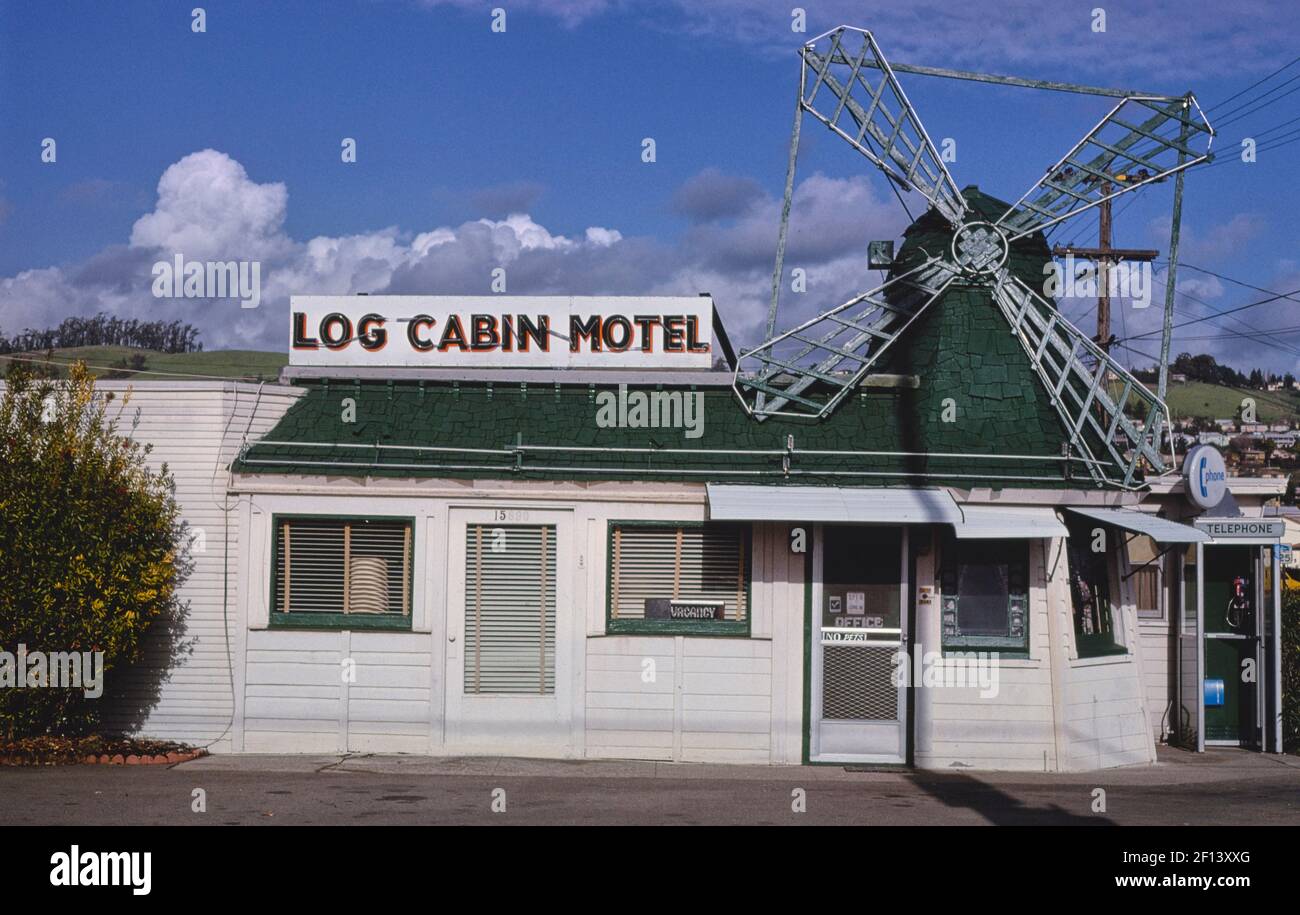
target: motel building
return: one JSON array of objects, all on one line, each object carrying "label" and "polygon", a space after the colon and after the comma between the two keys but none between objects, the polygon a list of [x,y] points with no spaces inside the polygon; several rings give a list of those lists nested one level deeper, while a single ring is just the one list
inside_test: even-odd
[{"label": "motel building", "polygon": [[1263,512],[1285,481],[1227,478],[1215,449],[1198,447],[1175,473],[1102,486],[1064,446],[1069,438],[1025,352],[979,290],[953,289],[893,346],[887,358],[824,420],[752,417],[735,394],[734,355],[709,297],[296,296],[291,303],[290,362],[278,383],[103,381],[100,390],[133,391],[126,413],[173,473],[194,546],[184,625],[152,639],[146,663],[108,683],[117,725],[137,733],[210,745],[214,752],[476,754],[780,764],[863,763],[991,770],[1075,771],[1154,763],[1159,742],[1280,751],[1279,522]]}]

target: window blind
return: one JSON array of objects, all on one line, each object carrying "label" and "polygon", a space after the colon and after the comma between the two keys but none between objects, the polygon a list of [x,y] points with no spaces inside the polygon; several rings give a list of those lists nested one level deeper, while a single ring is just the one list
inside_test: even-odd
[{"label": "window blind", "polygon": [[552,525],[468,525],[466,546],[465,641],[464,693],[469,694],[522,694],[549,695],[555,692],[556,556],[556,528]]},{"label": "window blind", "polygon": [[410,615],[411,528],[409,522],[382,520],[301,519],[281,519],[277,525],[277,575],[273,613],[385,614]]},{"label": "window blind", "polygon": [[747,540],[745,529],[735,525],[670,526],[616,525],[611,530],[611,619],[644,619],[647,600],[666,599],[685,601],[719,601],[724,603],[724,619],[743,622],[748,615]]}]

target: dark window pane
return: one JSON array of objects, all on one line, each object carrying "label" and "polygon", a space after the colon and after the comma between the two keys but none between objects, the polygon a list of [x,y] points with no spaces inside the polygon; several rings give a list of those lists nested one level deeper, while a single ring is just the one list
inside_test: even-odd
[{"label": "dark window pane", "polygon": [[1006,635],[1008,628],[1009,581],[1009,568],[1006,563],[988,562],[970,562],[961,564],[958,584],[959,598],[959,622],[961,633],[971,635]]}]

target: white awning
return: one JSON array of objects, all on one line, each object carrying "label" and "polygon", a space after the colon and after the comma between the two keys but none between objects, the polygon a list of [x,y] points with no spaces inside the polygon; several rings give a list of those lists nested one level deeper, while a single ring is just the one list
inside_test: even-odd
[{"label": "white awning", "polygon": [[955,531],[957,539],[1026,539],[1068,537],[1068,529],[1058,518],[1053,508],[1030,506],[998,506],[962,504],[960,508],[964,518],[955,523]]},{"label": "white awning", "polygon": [[847,488],[824,486],[711,484],[707,488],[710,517],[714,520],[916,524],[933,523],[961,524],[962,517],[952,497],[945,490],[878,488]]},{"label": "white awning", "polygon": [[1208,534],[1189,525],[1178,523],[1149,513],[1119,508],[1089,508],[1069,507],[1065,510],[1090,519],[1149,536],[1158,543],[1166,544],[1207,542],[1212,539]]}]

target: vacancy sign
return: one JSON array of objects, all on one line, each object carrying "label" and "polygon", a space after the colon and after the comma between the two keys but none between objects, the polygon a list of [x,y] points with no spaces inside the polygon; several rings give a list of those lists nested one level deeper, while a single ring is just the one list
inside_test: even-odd
[{"label": "vacancy sign", "polygon": [[709,370],[712,364],[712,298],[707,296],[677,297],[570,297],[356,295],[350,296],[291,296],[290,365],[462,368],[639,368]]}]

